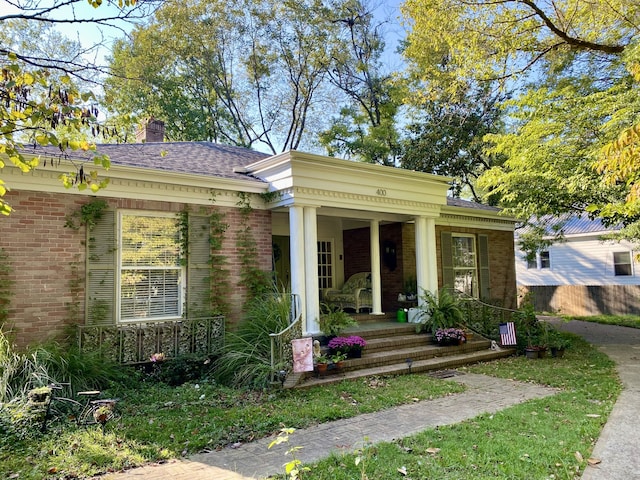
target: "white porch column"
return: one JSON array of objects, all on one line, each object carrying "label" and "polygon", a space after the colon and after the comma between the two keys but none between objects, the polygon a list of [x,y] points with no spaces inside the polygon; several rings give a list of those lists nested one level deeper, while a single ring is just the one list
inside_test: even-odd
[{"label": "white porch column", "polygon": [[422,291],[425,290],[435,293],[438,289],[437,264],[435,225],[435,219],[421,216],[415,218],[416,267],[416,273],[418,289],[418,298],[419,304],[423,304]]},{"label": "white porch column", "polygon": [[290,250],[291,286],[291,293],[297,296],[298,301],[303,323],[303,332],[306,331],[306,302],[305,269],[304,227],[303,218],[303,208],[299,206],[291,206],[289,209]]},{"label": "white porch column", "polygon": [[373,299],[372,314],[377,315],[383,314],[382,309],[381,277],[380,250],[379,221],[377,220],[370,220],[370,245],[371,267],[372,301]]},{"label": "white porch column", "polygon": [[305,281],[306,301],[306,328],[305,330],[307,334],[315,334],[320,332],[319,322],[320,310],[318,271],[317,230],[317,216],[316,207],[304,207],[304,258],[306,277]]},{"label": "white porch column", "polygon": [[427,217],[426,222],[427,252],[426,254],[427,258],[427,269],[428,273],[427,277],[428,279],[427,283],[430,291],[435,292],[438,290],[438,281],[437,258],[436,237],[435,218]]}]

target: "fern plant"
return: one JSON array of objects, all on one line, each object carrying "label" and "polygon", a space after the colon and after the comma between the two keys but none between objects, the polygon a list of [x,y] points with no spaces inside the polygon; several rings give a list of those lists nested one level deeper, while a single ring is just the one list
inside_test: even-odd
[{"label": "fern plant", "polygon": [[420,321],[416,326],[416,332],[428,331],[433,334],[440,329],[452,328],[464,323],[464,315],[458,298],[447,288],[442,288],[436,293],[424,290],[422,295],[423,301],[420,307],[421,311],[419,317]]}]

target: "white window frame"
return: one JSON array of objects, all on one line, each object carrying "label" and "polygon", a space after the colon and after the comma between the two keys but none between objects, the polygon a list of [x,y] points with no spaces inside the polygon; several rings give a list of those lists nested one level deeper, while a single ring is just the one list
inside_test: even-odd
[{"label": "white window frame", "polygon": [[[321,297],[322,299],[322,293],[325,289],[334,287],[335,283],[335,268],[336,246],[333,238],[320,238],[317,240],[318,248],[318,280]],[[321,251],[320,244],[330,245],[330,252]],[[326,274],[322,274],[321,269],[324,267],[328,268],[330,272]],[[323,256],[331,260],[328,262],[320,262]]]},{"label": "white window frame", "polygon": [[[625,251],[620,251],[612,252],[612,256],[613,270],[614,276],[618,277],[626,277],[634,275],[634,268],[633,253],[627,250]],[[617,273],[616,269],[618,265],[629,265],[629,274],[621,274]],[[628,254],[628,262],[616,262],[616,254]]]},{"label": "white window frame", "polygon": [[[453,269],[454,289],[459,290],[456,280],[458,277],[457,273],[465,271],[471,272],[471,291],[461,290],[475,298],[479,298],[479,288],[478,253],[477,240],[475,234],[468,234],[451,232],[452,246],[452,261]],[[473,258],[473,267],[467,265],[457,266],[456,243],[456,238],[466,238],[471,239],[472,252]]]},{"label": "white window frame", "polygon": [[123,267],[122,263],[123,243],[123,217],[130,216],[162,218],[169,218],[176,219],[175,214],[163,212],[131,210],[119,210],[117,223],[118,249],[116,272],[116,315],[118,324],[119,323],[154,322],[181,318],[183,314],[185,301],[186,289],[186,266],[179,260],[177,265],[173,267],[160,267],[154,266],[142,267],[150,270],[165,271],[178,271],[178,302],[176,314],[160,316],[155,316],[151,315],[122,319],[122,272],[125,270],[135,270],[135,267]]},{"label": "white window frame", "polygon": [[[539,260],[539,268],[542,269],[551,269],[551,258],[550,251],[546,250],[537,253],[537,257]],[[547,264],[545,267],[543,256],[546,256],[547,260]]]}]

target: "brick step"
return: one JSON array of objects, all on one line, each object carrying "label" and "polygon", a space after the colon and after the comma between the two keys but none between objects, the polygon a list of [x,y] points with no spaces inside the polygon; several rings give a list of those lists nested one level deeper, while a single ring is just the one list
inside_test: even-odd
[{"label": "brick step", "polygon": [[432,343],[430,335],[417,335],[414,333],[402,335],[396,335],[392,337],[366,338],[367,344],[364,350],[368,353],[372,353],[385,350],[396,349],[400,346],[404,348],[417,347],[424,347],[429,345]]},{"label": "brick step", "polygon": [[[434,357],[428,359],[412,361],[410,366],[406,361],[385,365],[354,370],[344,369],[335,373],[331,371],[323,375],[300,377],[298,382],[294,387],[298,388],[307,388],[318,385],[336,383],[348,379],[353,379],[370,376],[383,375],[395,375],[433,371],[456,368],[474,363],[489,361],[513,355],[516,351],[512,349],[497,350],[485,349],[471,351],[454,353],[450,355]],[[439,347],[444,348],[459,349],[460,345],[455,347]],[[293,386],[291,381],[287,388]]]},{"label": "brick step", "polygon": [[391,321],[379,321],[377,322],[360,323],[357,327],[350,327],[344,330],[341,336],[357,335],[363,337],[368,343],[371,339],[390,337],[398,335],[402,335],[415,334],[415,324],[393,322]]},{"label": "brick step", "polygon": [[395,346],[389,346],[383,349],[375,351],[368,351],[369,345],[363,350],[362,358],[346,360],[345,369],[349,370],[361,368],[365,368],[400,362],[405,362],[407,358],[414,361],[438,357],[450,356],[458,354],[485,350],[490,348],[490,341],[483,339],[475,339],[461,345],[449,346],[444,347],[429,343],[413,346],[408,346],[397,342]]}]

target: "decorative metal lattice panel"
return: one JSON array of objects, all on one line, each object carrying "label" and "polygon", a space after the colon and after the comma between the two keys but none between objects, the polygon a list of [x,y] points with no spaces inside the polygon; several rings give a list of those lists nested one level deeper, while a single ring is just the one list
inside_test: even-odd
[{"label": "decorative metal lattice panel", "polygon": [[224,345],[225,320],[224,316],[217,316],[175,321],[140,323],[118,326],[79,326],[78,340],[81,351],[99,351],[108,358],[125,364],[147,362],[154,353],[163,353],[167,359],[185,354],[199,354],[204,356],[217,353]]}]

